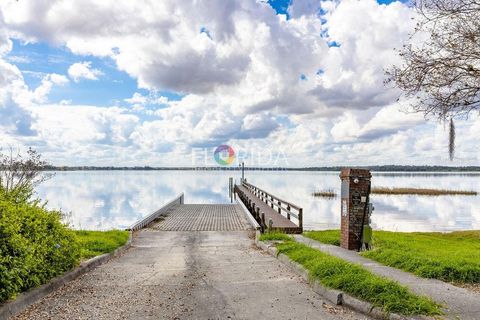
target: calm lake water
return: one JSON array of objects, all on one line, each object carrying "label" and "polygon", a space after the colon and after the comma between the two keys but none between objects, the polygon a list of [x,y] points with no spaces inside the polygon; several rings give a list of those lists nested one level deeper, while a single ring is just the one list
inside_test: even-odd
[{"label": "calm lake water", "polygon": [[[241,172],[235,171],[72,171],[70,172],[57,172],[54,177],[37,188],[38,197],[48,201],[48,207],[62,210],[69,213],[68,220],[73,227],[80,229],[103,230],[126,227],[157,209],[180,193],[185,192],[185,203],[229,203],[228,190],[228,177],[232,176],[239,182]],[[396,231],[446,231],[480,229],[480,196],[440,196],[436,197],[416,196],[372,195],[371,200],[375,207],[372,218],[373,228]],[[337,172],[252,171],[246,171],[245,176],[249,182],[278,196],[304,207],[304,228],[318,230],[339,228],[340,214],[340,199],[330,199],[312,198],[311,193],[316,190],[334,189],[339,193],[340,179]],[[480,174],[373,173],[372,186],[442,188],[480,191]]]}]

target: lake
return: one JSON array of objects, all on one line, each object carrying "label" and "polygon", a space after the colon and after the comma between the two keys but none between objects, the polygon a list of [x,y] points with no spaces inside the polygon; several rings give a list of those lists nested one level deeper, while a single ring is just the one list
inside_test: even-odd
[{"label": "lake", "polygon": [[[54,177],[37,187],[37,195],[42,199],[48,201],[47,207],[58,209],[68,213],[67,220],[74,228],[95,230],[122,229],[129,226],[142,217],[148,215],[179,194],[185,192],[185,203],[229,203],[228,188],[228,177],[232,176],[238,183],[241,173],[238,171],[68,171],[56,172]],[[372,195],[371,200],[375,208],[372,217],[372,224],[375,229],[398,231],[446,231],[480,229],[480,196],[440,196],[436,197],[422,196]],[[249,182],[281,198],[304,207],[304,228],[318,230],[339,228],[340,214],[340,199],[312,198],[311,193],[316,190],[334,189],[339,195],[340,181],[338,172],[262,171],[246,171],[245,176]],[[372,186],[439,188],[479,191],[480,174],[456,173],[373,173]]]}]

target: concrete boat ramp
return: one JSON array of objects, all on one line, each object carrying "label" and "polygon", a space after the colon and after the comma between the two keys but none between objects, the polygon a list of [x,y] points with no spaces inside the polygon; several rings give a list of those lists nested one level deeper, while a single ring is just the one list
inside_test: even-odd
[{"label": "concrete boat ramp", "polygon": [[132,245],[124,254],[109,261],[60,288],[19,314],[15,319],[365,319],[365,316],[331,304],[312,291],[307,283],[275,258],[256,248],[254,241],[256,231],[241,205],[237,204],[219,205],[201,205],[183,204],[183,195],[180,200],[175,201],[140,222],[139,230],[135,232]]}]

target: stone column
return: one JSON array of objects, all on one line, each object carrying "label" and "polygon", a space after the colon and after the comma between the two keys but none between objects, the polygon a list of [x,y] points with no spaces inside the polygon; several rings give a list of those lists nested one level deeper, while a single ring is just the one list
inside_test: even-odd
[{"label": "stone column", "polygon": [[358,250],[360,247],[360,242],[362,230],[362,220],[365,219],[364,223],[367,224],[367,204],[369,197],[371,181],[371,175],[370,171],[366,169],[347,168],[342,170],[340,175],[341,181],[341,247],[351,250]]}]

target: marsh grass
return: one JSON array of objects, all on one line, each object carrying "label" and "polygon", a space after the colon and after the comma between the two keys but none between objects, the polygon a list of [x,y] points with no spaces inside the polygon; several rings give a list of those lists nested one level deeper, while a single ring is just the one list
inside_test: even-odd
[{"label": "marsh grass", "polygon": [[335,198],[337,197],[337,193],[332,189],[327,189],[329,190],[321,190],[312,192],[312,196],[314,197],[331,198]]},{"label": "marsh grass", "polygon": [[293,240],[290,240],[276,245],[278,252],[286,255],[294,261],[302,265],[308,270],[310,277],[314,278],[327,287],[343,291],[353,296],[371,303],[388,313],[397,313],[405,315],[437,315],[441,314],[440,306],[428,298],[415,295],[406,288],[393,281],[373,274],[366,269],[358,265],[354,264],[299,243]]},{"label": "marsh grass", "polygon": [[[480,231],[463,231],[448,233],[441,233],[437,232],[423,233],[418,232],[410,233],[379,231],[373,231],[373,250],[361,253],[362,255],[383,264],[410,272],[425,278],[432,278],[459,284],[480,284]],[[339,245],[340,230],[328,230],[326,231],[318,231],[306,232],[305,236],[324,243],[335,245]]]},{"label": "marsh grass", "polygon": [[[470,190],[458,190],[438,189],[424,188],[396,187],[391,188],[387,187],[373,187],[371,191],[372,194],[387,195],[417,195],[430,196],[453,195],[458,195],[477,196],[479,192]],[[316,191],[312,192],[312,197],[327,198],[337,198],[337,193],[332,189],[325,190]]]},{"label": "marsh grass", "polygon": [[372,194],[393,195],[424,195],[429,196],[452,195],[466,195],[475,196],[479,193],[475,191],[463,190],[453,190],[441,189],[419,188],[400,188],[378,187],[374,187],[371,191]]},{"label": "marsh grass", "polygon": [[79,230],[75,231],[76,237],[80,245],[81,249],[81,259],[83,260],[91,258],[102,254],[111,252],[117,248],[123,245],[127,242],[129,235],[127,231],[116,230],[106,231],[93,231]]}]

